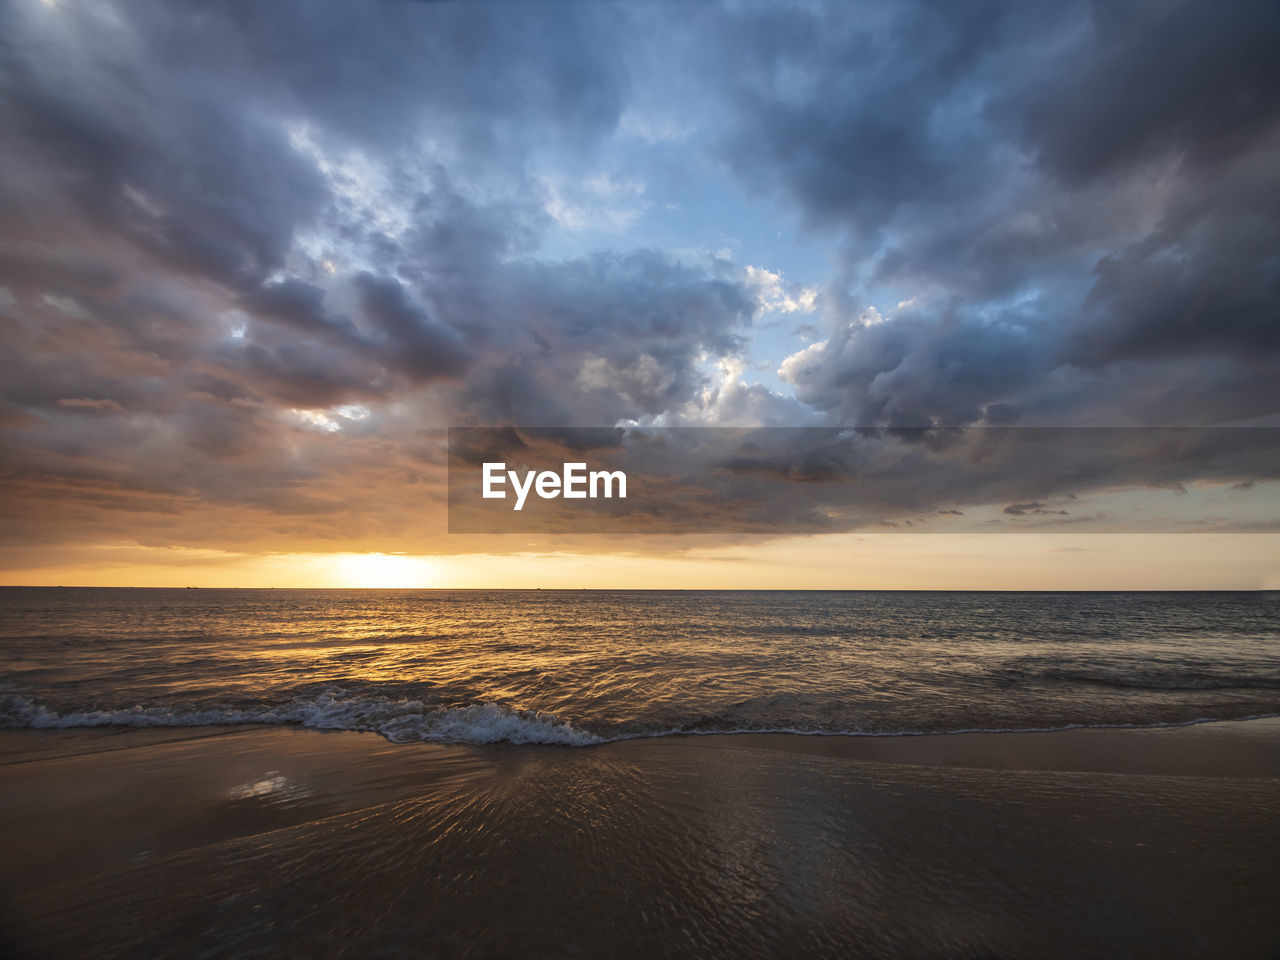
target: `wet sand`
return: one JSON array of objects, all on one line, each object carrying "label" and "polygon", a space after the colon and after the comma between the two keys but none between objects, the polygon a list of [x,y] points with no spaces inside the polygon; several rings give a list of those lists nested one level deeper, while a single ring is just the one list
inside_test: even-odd
[{"label": "wet sand", "polygon": [[1280,719],[1160,729],[901,737],[704,736],[630,741],[589,748],[392,745],[373,735],[292,729],[6,731],[0,734],[0,825],[3,946],[13,956],[563,957],[772,956],[889,957],[1280,957]]}]

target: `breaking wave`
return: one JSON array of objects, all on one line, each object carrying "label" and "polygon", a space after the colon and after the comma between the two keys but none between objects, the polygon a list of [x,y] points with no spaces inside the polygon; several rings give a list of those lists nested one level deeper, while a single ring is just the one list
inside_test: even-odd
[{"label": "breaking wave", "polygon": [[382,697],[347,697],[331,691],[315,697],[300,699],[276,707],[185,710],[157,706],[58,712],[25,696],[0,697],[0,728],[60,729],[116,726],[137,727],[195,727],[250,724],[297,725],[312,729],[375,732],[395,743],[416,742],[546,744],[585,746],[603,741],[598,737],[548,713],[515,709],[489,702],[450,707],[435,706],[416,700],[393,700]]},{"label": "breaking wave", "polygon": [[887,737],[987,733],[1042,733],[1081,729],[1153,729],[1237,720],[1253,720],[1280,716],[1272,712],[1140,722],[1079,722],[1018,726],[987,725],[931,728],[860,729],[722,722],[692,722],[676,726],[614,731],[613,735],[598,735],[545,712],[517,709],[491,702],[454,706],[433,706],[418,700],[367,696],[347,696],[339,691],[328,691],[316,697],[297,699],[276,707],[189,709],[139,705],[126,708],[58,711],[25,696],[0,696],[0,728],[63,729],[104,727],[189,728],[236,725],[290,725],[319,730],[374,732],[394,743],[431,742],[461,744],[538,744],[581,747],[626,740],[707,735],[780,734],[801,736]]}]

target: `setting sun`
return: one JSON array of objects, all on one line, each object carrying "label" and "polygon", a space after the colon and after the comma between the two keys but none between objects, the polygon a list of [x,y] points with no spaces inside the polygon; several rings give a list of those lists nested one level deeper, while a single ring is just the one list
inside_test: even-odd
[{"label": "setting sun", "polygon": [[439,581],[439,567],[430,561],[417,557],[395,554],[369,553],[365,554],[344,554],[334,557],[334,581],[336,586],[371,588],[425,588],[437,586]]}]

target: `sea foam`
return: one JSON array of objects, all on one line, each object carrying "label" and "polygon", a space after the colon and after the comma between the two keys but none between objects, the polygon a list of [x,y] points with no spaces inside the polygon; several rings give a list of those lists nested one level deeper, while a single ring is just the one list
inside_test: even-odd
[{"label": "sea foam", "polygon": [[519,744],[553,744],[585,747],[602,739],[548,713],[517,709],[491,702],[454,706],[433,706],[417,700],[346,696],[339,691],[327,691],[313,698],[300,698],[275,707],[184,710],[167,707],[134,705],[129,708],[57,711],[28,697],[12,695],[0,698],[0,728],[58,729],[115,726],[138,727],[195,727],[244,724],[297,725],[312,729],[375,732],[396,743],[421,741],[486,744],[504,742]]}]

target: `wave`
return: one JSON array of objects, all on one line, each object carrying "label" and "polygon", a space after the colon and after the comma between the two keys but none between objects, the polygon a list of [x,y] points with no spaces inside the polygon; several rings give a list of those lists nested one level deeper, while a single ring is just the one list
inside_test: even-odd
[{"label": "wave", "polygon": [[0,697],[0,728],[60,729],[119,726],[134,727],[196,727],[245,724],[298,725],[311,729],[374,732],[395,743],[417,742],[547,744],[582,746],[603,742],[601,738],[549,713],[521,710],[490,702],[451,707],[432,706],[416,700],[393,700],[381,697],[344,697],[339,693],[327,692],[313,698],[299,699],[278,707],[183,710],[157,706],[116,709],[58,712],[25,696]]},{"label": "wave", "polygon": [[1261,713],[1244,716],[1207,716],[1165,721],[1077,723],[996,727],[974,726],[946,729],[828,729],[794,726],[693,723],[662,729],[619,731],[610,737],[593,733],[549,713],[517,709],[491,702],[454,706],[432,706],[416,700],[345,696],[339,691],[328,691],[312,698],[300,698],[276,707],[187,710],[158,706],[59,712],[26,696],[0,696],[0,728],[59,729],[106,727],[166,727],[189,728],[240,725],[290,725],[319,730],[336,730],[377,733],[393,743],[431,742],[465,744],[539,744],[581,747],[627,740],[718,735],[777,734],[822,737],[887,737],[1006,733],[1046,733],[1082,729],[1152,729],[1280,717],[1279,713]]}]

